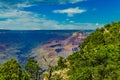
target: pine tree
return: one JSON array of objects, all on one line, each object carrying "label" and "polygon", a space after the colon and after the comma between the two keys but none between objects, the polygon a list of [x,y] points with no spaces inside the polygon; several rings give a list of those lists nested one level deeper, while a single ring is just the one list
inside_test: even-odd
[{"label": "pine tree", "polygon": [[23,74],[22,75],[22,70],[20,66],[16,60],[14,59],[10,59],[10,60],[3,63],[0,67],[0,80],[22,80]]},{"label": "pine tree", "polygon": [[39,80],[41,72],[40,74],[40,71],[41,69],[38,64],[37,61],[31,58],[29,58],[25,66],[25,69],[30,76],[32,80]]}]

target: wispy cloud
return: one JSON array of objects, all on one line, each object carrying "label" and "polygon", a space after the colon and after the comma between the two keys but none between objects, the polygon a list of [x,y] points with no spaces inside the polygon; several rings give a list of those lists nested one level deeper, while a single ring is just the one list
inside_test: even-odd
[{"label": "wispy cloud", "polygon": [[9,11],[2,13],[0,13],[0,17],[5,18],[5,20],[1,20],[0,23],[0,29],[4,29],[17,30],[49,30],[56,29],[54,30],[63,29],[96,29],[94,28],[99,27],[103,26],[99,24],[98,26],[98,23],[76,23],[72,21],[69,22],[71,23],[65,24],[61,24],[57,21],[53,20],[50,20],[46,19],[46,17],[42,15],[31,12],[19,10],[20,11],[13,10],[9,10]]},{"label": "wispy cloud", "polygon": [[85,1],[87,0],[0,0],[0,9],[1,7],[4,8],[12,8],[10,7],[14,8],[18,8],[29,7],[40,4],[44,3],[45,4],[67,4],[71,3],[72,4]]},{"label": "wispy cloud", "polygon": [[[14,1],[15,0],[11,1],[4,0],[0,1],[0,8],[5,9],[12,9],[10,8],[15,9],[21,9],[26,7],[30,7],[36,5],[36,4],[31,3],[25,0],[25,1],[20,0],[22,1],[18,0]],[[18,1],[18,2],[17,3],[17,1]]]},{"label": "wispy cloud", "polygon": [[52,20],[48,20],[43,16],[45,15],[38,14],[31,12],[19,10],[7,10],[9,11],[4,11],[1,13],[0,14],[0,18],[2,18],[5,20],[0,20],[0,27],[1,29],[5,29],[20,30],[30,30],[39,29],[37,30],[43,29],[47,29],[47,28],[49,29],[51,25],[52,27],[53,28],[58,28],[56,27],[57,23],[57,22]]},{"label": "wispy cloud", "polygon": [[[79,2],[82,2],[87,0],[56,0],[56,1],[54,0],[53,1],[55,1],[56,3],[60,3],[60,4],[67,4],[68,3],[74,4]],[[52,0],[51,0],[52,1]]]},{"label": "wispy cloud", "polygon": [[70,1],[72,4],[85,1],[87,0],[70,0]]},{"label": "wispy cloud", "polygon": [[0,13],[0,18],[12,18],[25,17],[26,15],[30,15],[31,14],[32,16],[31,12],[23,11],[11,9],[6,9],[8,10],[1,10]]},{"label": "wispy cloud", "polygon": [[[48,20],[45,16],[45,15],[39,13],[35,13],[31,11],[32,12],[28,11],[24,11],[25,6],[26,7],[30,7],[41,3],[45,1],[45,0],[33,0],[35,1],[31,0],[12,0],[11,2],[8,0],[0,0],[0,29],[4,29],[17,30],[49,30],[56,29],[54,30],[63,29],[95,29],[97,27],[101,27],[101,24],[95,23],[76,23],[75,21],[67,19],[64,21],[70,21],[67,23],[61,23],[55,20]],[[52,12],[57,13],[66,14],[70,17],[74,16],[76,14],[80,14],[84,12],[86,12],[86,10],[85,9],[81,9],[78,7],[74,7],[76,8],[71,8],[60,10],[55,10]],[[56,3],[53,1],[57,1],[57,3],[73,3],[71,4],[75,3],[80,2],[85,0],[47,0],[48,1],[52,1],[52,3]],[[46,1],[45,3],[47,3]]]},{"label": "wispy cloud", "polygon": [[53,20],[48,20],[45,15],[39,14],[32,12],[25,11],[16,9],[8,9],[4,10],[1,10],[0,13],[0,18],[4,20],[0,20],[0,29],[4,29],[17,30],[49,30],[56,29],[54,30],[63,29],[95,29],[96,27],[100,27],[103,25],[96,23],[77,23],[72,20],[68,19],[64,20],[70,22],[68,23],[63,23],[63,24],[57,21]]},{"label": "wispy cloud", "polygon": [[70,17],[72,17],[76,14],[80,14],[86,12],[86,10],[85,9],[81,9],[78,7],[74,8],[70,8],[61,10],[54,10],[53,12],[55,13],[66,14]]}]

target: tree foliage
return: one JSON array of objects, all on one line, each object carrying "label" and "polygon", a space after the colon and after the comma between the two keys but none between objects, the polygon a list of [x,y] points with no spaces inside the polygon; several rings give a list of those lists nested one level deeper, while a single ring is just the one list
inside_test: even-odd
[{"label": "tree foliage", "polygon": [[[14,59],[10,59],[10,60],[3,63],[1,67],[0,65],[0,80],[29,80],[28,78],[30,78],[26,75],[23,74],[25,73],[23,73],[21,68],[17,61]],[[27,79],[25,79],[25,78],[26,78]]]},{"label": "tree foliage", "polygon": [[54,69],[57,70],[63,69],[67,67],[66,61],[67,60],[62,57],[60,57],[58,61],[56,67],[55,65]]},{"label": "tree foliage", "polygon": [[96,31],[89,35],[83,43],[79,46],[81,50],[71,55],[67,58],[67,60],[70,64],[69,69],[70,69],[67,73],[69,77],[69,80],[120,80],[120,22],[115,22],[117,23],[108,24],[101,28],[96,29]]},{"label": "tree foliage", "polygon": [[40,72],[41,68],[38,66],[37,61],[32,59],[33,58],[29,58],[27,63],[25,65],[25,70],[23,70],[23,67],[22,69],[16,59],[11,59],[3,63],[0,67],[0,80],[40,80]]},{"label": "tree foliage", "polygon": [[41,69],[38,64],[37,61],[31,58],[29,58],[25,66],[25,69],[30,76],[32,80],[39,80],[40,76],[40,71]]}]

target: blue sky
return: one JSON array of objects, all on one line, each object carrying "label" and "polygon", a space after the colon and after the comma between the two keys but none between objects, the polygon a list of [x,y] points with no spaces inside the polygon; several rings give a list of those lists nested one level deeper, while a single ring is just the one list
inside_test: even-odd
[{"label": "blue sky", "polygon": [[97,27],[101,27],[105,24],[113,22],[118,21],[120,20],[120,0],[10,0],[0,0],[0,29],[20,30],[60,30],[67,29],[71,30],[75,29],[79,30],[84,29],[96,29]]}]

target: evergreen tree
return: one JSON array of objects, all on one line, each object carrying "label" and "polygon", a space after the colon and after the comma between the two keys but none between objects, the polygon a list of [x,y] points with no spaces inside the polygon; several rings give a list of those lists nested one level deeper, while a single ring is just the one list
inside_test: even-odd
[{"label": "evergreen tree", "polygon": [[23,80],[22,77],[23,79],[23,75],[22,70],[20,66],[16,60],[15,59],[11,59],[11,60],[4,62],[0,67],[0,80]]},{"label": "evergreen tree", "polygon": [[25,69],[30,76],[32,80],[39,80],[40,76],[40,71],[41,69],[38,64],[37,61],[31,58],[29,58],[25,66]]},{"label": "evergreen tree", "polygon": [[[80,47],[80,51],[77,52],[71,55],[67,58],[67,62],[68,61],[70,65],[69,68],[68,66],[69,70],[66,74],[68,74],[69,78],[69,80],[120,80],[120,22],[118,22],[114,23],[108,24],[101,28],[96,29],[96,31],[89,35],[85,40],[79,47]],[[63,65],[61,62],[61,60],[59,60],[58,64]],[[65,67],[64,67],[62,68],[67,68]]]},{"label": "evergreen tree", "polygon": [[68,79],[73,80],[120,80],[120,22],[116,22],[118,23],[114,23],[106,25],[105,26],[105,27],[98,29],[90,35],[87,38],[84,42],[84,43],[80,45],[81,50],[77,52],[70,56],[69,57],[68,59],[70,63],[70,72],[69,70],[68,75],[71,77]]}]

